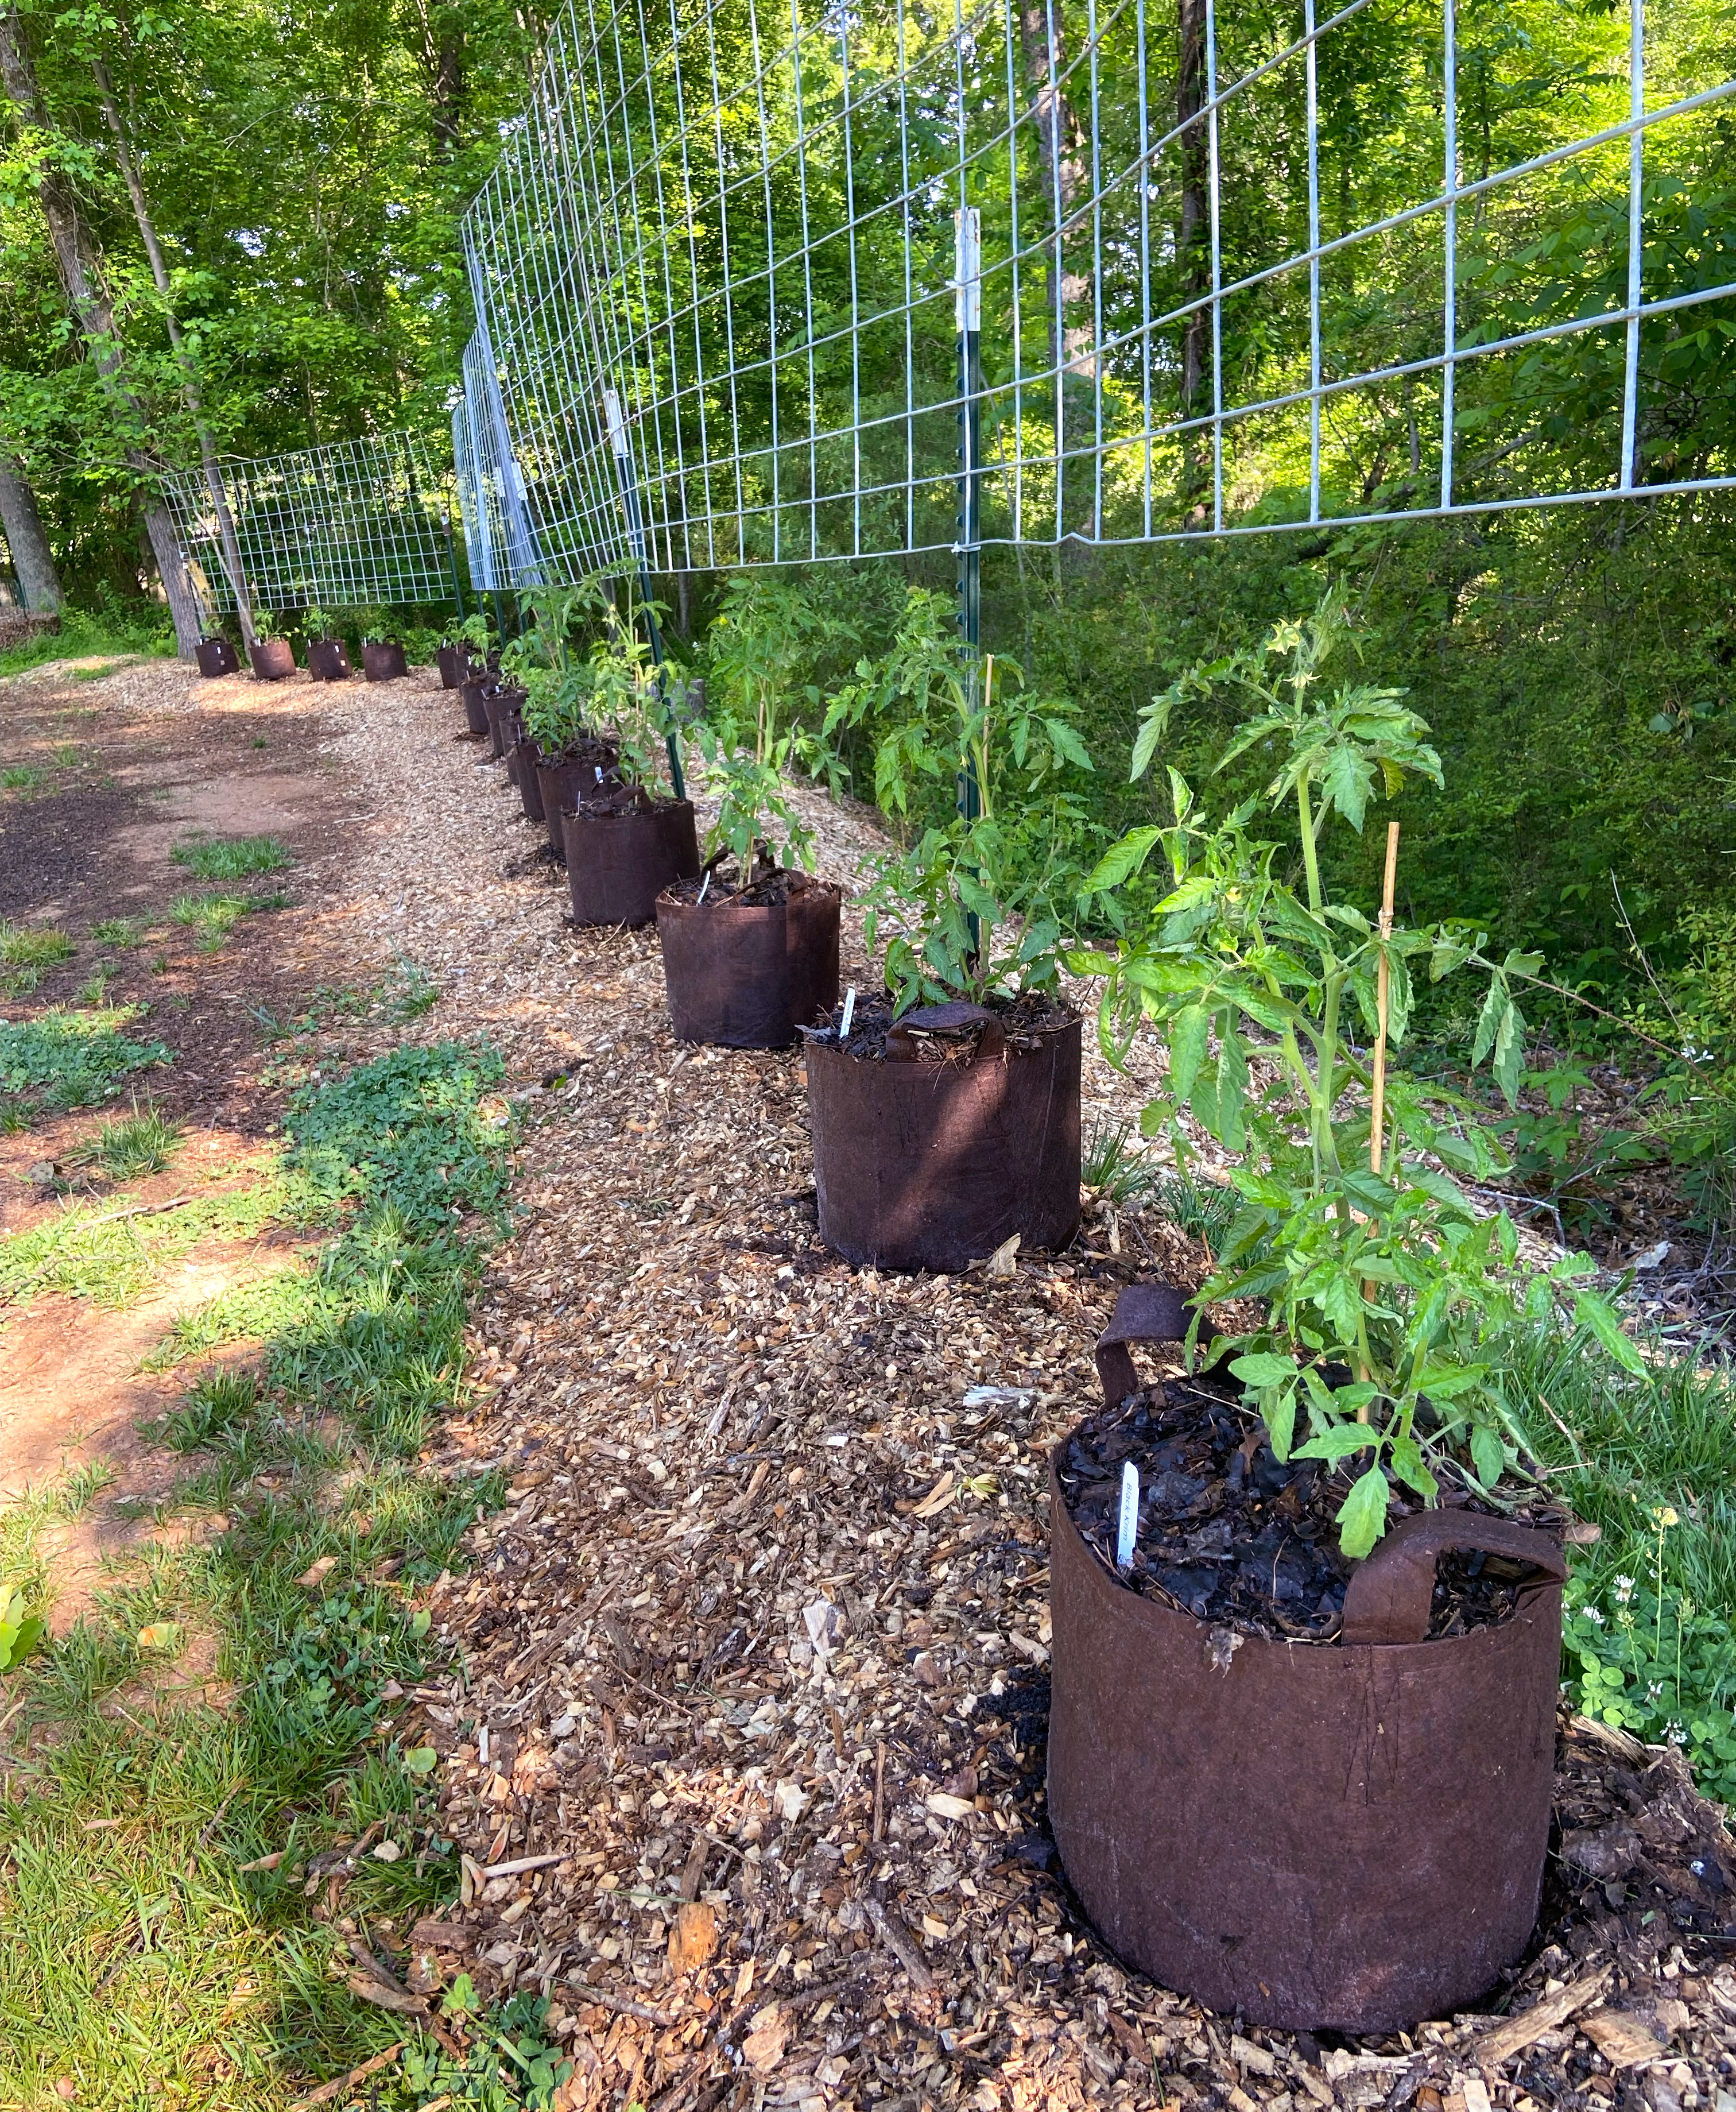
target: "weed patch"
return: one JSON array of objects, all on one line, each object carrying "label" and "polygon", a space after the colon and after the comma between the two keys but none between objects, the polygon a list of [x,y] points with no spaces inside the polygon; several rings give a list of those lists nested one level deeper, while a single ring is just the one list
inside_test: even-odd
[{"label": "weed patch", "polygon": [[20,926],[7,919],[0,919],[0,988],[8,995],[20,995],[34,990],[45,970],[72,958],[76,951],[75,942],[59,930]]},{"label": "weed patch", "polygon": [[129,950],[140,945],[148,927],[148,919],[122,917],[99,921],[92,926],[91,935],[93,941],[101,945],[122,950]]},{"label": "weed patch", "polygon": [[[320,2077],[342,2073],[405,2037],[404,2021],[357,2000],[344,1982],[349,1955],[312,1858],[335,1843],[367,1843],[336,1878],[344,1914],[376,1931],[407,1928],[457,1896],[457,1859],[438,1828],[429,1750],[403,1753],[389,1735],[387,1697],[438,1665],[417,1590],[452,1564],[478,1506],[502,1500],[499,1472],[450,1483],[414,1463],[439,1413],[461,1396],[464,1292],[480,1254],[476,1236],[507,1222],[508,1120],[487,1100],[502,1067],[492,1052],[451,1045],[397,1052],[297,1099],[289,1113],[279,1207],[325,1214],[337,1228],[315,1267],[234,1295],[224,1314],[235,1324],[244,1299],[263,1344],[254,1368],[200,1373],[156,1433],[187,1455],[192,1472],[166,1509],[225,1513],[217,1537],[152,1550],[65,1641],[39,1650],[20,1673],[8,1745],[28,1756],[0,1813],[0,1850],[7,1866],[9,1944],[0,1962],[0,2012],[8,2016],[7,2087],[33,2103],[70,2075],[83,2102],[266,2112]],[[476,2106],[546,2104],[565,2067],[541,2035],[546,2010],[527,1996],[479,2016],[457,1989],[446,2009],[458,2057],[412,2038],[402,2073],[416,2103],[430,2090]],[[0,1517],[0,1567],[20,1581],[11,1607],[22,1623],[42,1610],[39,1537],[59,1498],[33,1500]],[[214,1637],[223,1708],[169,1700],[176,1656],[193,1635]],[[349,1441],[334,1441],[323,1419],[337,1410]]]},{"label": "weed patch", "polygon": [[174,1262],[201,1241],[213,1237],[239,1239],[255,1236],[286,1213],[292,1191],[279,1177],[234,1191],[195,1198],[174,1208],[133,1213],[111,1197],[97,1203],[67,1202],[11,1233],[0,1245],[0,1304],[26,1302],[48,1290],[113,1310],[130,1304]]},{"label": "weed patch", "polygon": [[154,1108],[137,1109],[129,1116],[99,1125],[93,1143],[88,1148],[89,1159],[106,1178],[118,1182],[130,1181],[166,1169],[184,1142],[184,1129]]},{"label": "weed patch", "polygon": [[188,868],[196,878],[208,881],[232,881],[285,869],[291,862],[288,849],[273,837],[261,835],[235,839],[184,841],[175,845],[170,853],[173,862]]},{"label": "weed patch", "polygon": [[129,1038],[121,1031],[140,1015],[137,1007],[84,1010],[52,1009],[28,1022],[0,1022],[0,1092],[30,1096],[40,1105],[57,1112],[101,1104],[120,1092],[122,1080],[131,1073],[173,1060],[170,1050],[161,1041],[141,1042]]},{"label": "weed patch", "polygon": [[287,907],[289,897],[279,890],[262,896],[210,892],[202,895],[184,894],[175,899],[168,913],[172,922],[198,932],[200,950],[213,953],[220,949],[243,916]]}]

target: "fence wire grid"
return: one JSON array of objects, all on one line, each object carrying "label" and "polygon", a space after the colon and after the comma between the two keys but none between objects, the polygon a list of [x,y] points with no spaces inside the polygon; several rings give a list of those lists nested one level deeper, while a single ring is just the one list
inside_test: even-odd
[{"label": "fence wire grid", "polygon": [[271,457],[222,460],[215,480],[201,469],[164,476],[162,488],[208,621],[237,608],[236,570],[253,609],[282,612],[315,607],[330,612],[362,606],[450,604],[455,592],[452,558],[446,526],[452,504],[454,474],[412,435],[398,435],[361,439]]},{"label": "fence wire grid", "polygon": [[[1116,544],[1729,487],[1736,479],[1736,435],[1686,419],[1714,369],[1736,385],[1736,234],[1729,213],[1697,204],[1695,173],[1729,162],[1729,53],[1684,29],[1681,0],[1637,0],[1607,20],[1607,63],[1579,70],[1530,118],[1527,152],[1500,160],[1509,124],[1488,128],[1489,84],[1513,59],[1518,13],[1447,0],[1361,0],[1271,10],[1241,0],[1038,0],[929,12],[903,0],[569,0],[548,45],[539,91],[463,225],[479,327],[466,359],[458,453],[474,567],[504,586],[567,580],[637,562],[639,529],[657,572],[959,548],[968,543]],[[1359,218],[1364,176],[1379,173],[1388,209]],[[961,448],[981,435],[961,502]]]}]

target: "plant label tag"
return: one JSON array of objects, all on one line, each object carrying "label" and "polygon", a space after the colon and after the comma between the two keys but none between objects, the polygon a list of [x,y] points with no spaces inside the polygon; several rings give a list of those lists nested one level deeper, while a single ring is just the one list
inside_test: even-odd
[{"label": "plant label tag", "polygon": [[847,1040],[850,1034],[857,996],[856,985],[848,987],[839,1031],[839,1044]]},{"label": "plant label tag", "polygon": [[1118,1568],[1125,1570],[1131,1566],[1137,1533],[1139,1497],[1139,1479],[1138,1469],[1130,1460],[1124,1463],[1120,1500],[1116,1561]]},{"label": "plant label tag", "polygon": [[712,875],[711,870],[707,871],[698,899],[696,906],[702,904],[708,890],[711,878]]}]

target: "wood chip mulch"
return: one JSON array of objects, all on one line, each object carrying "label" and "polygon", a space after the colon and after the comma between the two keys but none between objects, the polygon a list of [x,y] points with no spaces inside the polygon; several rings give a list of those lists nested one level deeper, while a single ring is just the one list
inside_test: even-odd
[{"label": "wood chip mulch", "polygon": [[[1245,2028],[1123,1970],[1075,1911],[1044,1828],[1048,1620],[1043,1450],[1093,1404],[1092,1345],[1129,1276],[1198,1281],[1204,1250],[1157,1217],[1093,1212],[1067,1256],[1020,1258],[1011,1276],[910,1279],[852,1270],[817,1244],[800,1054],[691,1050],[670,1037],[654,935],[573,931],[563,886],[499,771],[460,740],[457,699],[411,682],[366,692],[333,754],[378,800],[334,916],[357,947],[414,961],[444,993],[414,1033],[489,1033],[505,1049],[523,1123],[520,1230],[490,1265],[472,1330],[479,1395],[431,1463],[456,1479],[505,1466],[511,1500],[471,1532],[468,1568],[436,1588],[434,1615],[462,1670],[407,1697],[398,1735],[437,1747],[443,1823],[464,1854],[462,1900],[395,1939],[411,1988],[430,1993],[465,1970],[486,1996],[538,1987],[576,2070],[559,2101],[572,2108],[1070,2108],[1084,2103],[1298,2112],[1311,2105],[1473,2112],[1560,2105],[1736,2112],[1732,1845],[1675,1755],[1575,1723],[1562,1732],[1557,1846],[1534,1953],[1484,2010],[1366,2043]],[[811,799],[822,875],[849,881],[877,841],[872,817]],[[1087,1112],[1131,1119],[1151,1079],[1111,1072],[1087,1044]],[[858,925],[846,911],[846,978],[868,984]]]}]

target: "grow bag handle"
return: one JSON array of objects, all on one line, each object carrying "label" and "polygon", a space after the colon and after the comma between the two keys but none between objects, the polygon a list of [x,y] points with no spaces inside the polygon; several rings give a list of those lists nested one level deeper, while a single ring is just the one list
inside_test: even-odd
[{"label": "grow bag handle", "polygon": [[1493,1554],[1523,1562],[1542,1574],[1521,1588],[1534,1590],[1544,1583],[1564,1584],[1567,1573],[1562,1549],[1550,1535],[1534,1527],[1466,1510],[1434,1509],[1413,1514],[1393,1526],[1369,1556],[1358,1564],[1349,1582],[1343,1608],[1342,1641],[1347,1645],[1411,1644],[1425,1640],[1439,1554],[1456,1550]]},{"label": "grow bag handle", "polygon": [[979,1024],[982,1029],[976,1050],[978,1058],[994,1060],[1005,1054],[1006,1031],[998,1015],[988,1008],[963,1001],[952,1001],[912,1009],[897,1022],[885,1037],[884,1060],[913,1063],[916,1054],[908,1029],[912,1027],[933,1032],[951,1031]]},{"label": "grow bag handle", "polygon": [[[1110,1324],[1097,1340],[1096,1362],[1107,1406],[1112,1410],[1141,1384],[1128,1344],[1184,1341],[1192,1321],[1186,1295],[1166,1281],[1129,1284],[1120,1294]],[[1210,1341],[1216,1334],[1209,1320],[1201,1319],[1199,1339]]]}]

